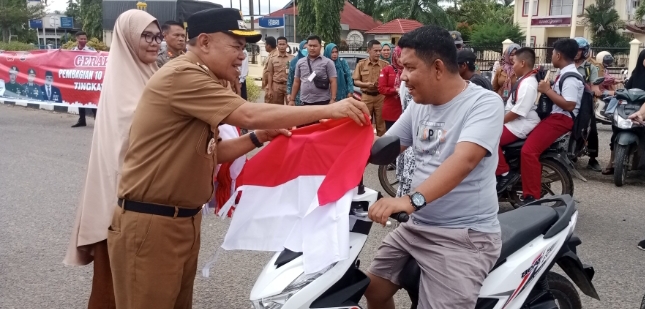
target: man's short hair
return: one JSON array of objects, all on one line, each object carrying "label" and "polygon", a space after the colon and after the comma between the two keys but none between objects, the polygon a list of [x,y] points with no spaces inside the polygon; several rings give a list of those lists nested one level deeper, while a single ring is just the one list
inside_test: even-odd
[{"label": "man's short hair", "polygon": [[272,36],[268,36],[265,41],[266,45],[270,46],[275,49],[277,45],[276,39]]},{"label": "man's short hair", "polygon": [[165,22],[161,27],[162,32],[167,32],[170,28],[172,26],[177,26],[183,28],[181,29],[185,29],[183,24],[177,21],[170,20],[170,21]]},{"label": "man's short hair", "polygon": [[536,57],[535,52],[532,48],[528,47],[524,47],[519,49],[515,52],[515,57],[522,60],[526,62],[529,67],[534,67]]},{"label": "man's short hair", "polygon": [[278,37],[276,41],[284,40],[286,44],[287,42],[288,44],[288,41],[286,37],[282,36]]},{"label": "man's short hair", "polygon": [[318,41],[319,44],[322,44],[322,42],[321,38],[317,35],[310,35],[307,39],[306,41],[309,42],[309,41],[314,40]]},{"label": "man's short hair", "polygon": [[454,73],[458,73],[457,54],[457,50],[455,46],[454,40],[447,30],[434,25],[428,25],[416,29],[403,35],[397,45],[402,48],[407,48],[414,49],[417,56],[429,65],[439,58],[442,61],[449,72]]},{"label": "man's short hair", "polygon": [[373,49],[371,48],[375,45],[381,45],[381,43],[379,41],[375,40],[370,40],[367,45],[368,49]]},{"label": "man's short hair", "polygon": [[75,37],[78,37],[83,35],[87,36],[87,33],[83,31],[79,31],[75,33]]},{"label": "man's short hair", "polygon": [[579,49],[578,44],[574,39],[567,38],[563,38],[556,41],[553,46],[554,50],[562,54],[565,59],[570,62],[574,61]]}]

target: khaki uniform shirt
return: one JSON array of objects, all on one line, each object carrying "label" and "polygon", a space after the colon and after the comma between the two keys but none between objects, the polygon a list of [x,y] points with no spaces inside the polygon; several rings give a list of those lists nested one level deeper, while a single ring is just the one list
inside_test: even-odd
[{"label": "khaki uniform shirt", "polygon": [[288,71],[290,62],[295,56],[289,54],[281,55],[278,53],[268,61],[267,60],[268,66],[268,73],[273,77],[273,83],[286,84],[288,75]]},{"label": "khaki uniform shirt", "polygon": [[279,53],[277,49],[275,49],[271,52],[270,52],[268,56],[264,65],[263,71],[262,82],[262,89],[265,89],[268,83],[268,66],[271,61],[271,59]]},{"label": "khaki uniform shirt", "polygon": [[186,208],[197,208],[210,201],[213,195],[213,175],[217,160],[218,125],[236,109],[246,102],[231,90],[228,82],[219,79],[205,66],[200,65],[200,60],[195,54],[188,52],[165,65],[152,76],[145,87],[134,116],[130,132],[130,144],[123,163],[121,179],[118,185],[118,197],[134,201]]},{"label": "khaki uniform shirt", "polygon": [[171,52],[166,49],[168,48],[162,48],[164,49],[160,49],[160,51],[158,54],[157,63],[159,68],[160,68],[165,64],[171,60],[176,58],[181,55],[185,54],[184,51],[180,51],[179,54],[174,54]]},{"label": "khaki uniform shirt", "polygon": [[[380,59],[376,62],[372,62],[368,59],[364,59],[359,61],[353,74],[352,78],[356,81],[366,82],[372,84],[378,81],[381,71],[385,67],[390,64],[385,61]],[[367,88],[362,87],[360,88],[362,92],[378,92],[378,87],[371,86]]]}]

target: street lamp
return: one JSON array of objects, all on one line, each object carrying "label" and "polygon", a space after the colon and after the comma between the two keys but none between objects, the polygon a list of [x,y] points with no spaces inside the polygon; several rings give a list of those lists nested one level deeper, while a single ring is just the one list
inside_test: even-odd
[{"label": "street lamp", "polygon": [[137,9],[145,11],[147,11],[147,5],[145,1],[139,1],[141,2],[137,2]]}]

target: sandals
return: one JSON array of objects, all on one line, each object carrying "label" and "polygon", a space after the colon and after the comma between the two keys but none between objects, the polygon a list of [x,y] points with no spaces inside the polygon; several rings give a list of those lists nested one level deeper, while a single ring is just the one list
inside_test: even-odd
[{"label": "sandals", "polygon": [[614,169],[615,171],[614,167],[610,167],[612,168],[604,168],[601,173],[603,174],[601,175],[613,175],[614,173]]}]

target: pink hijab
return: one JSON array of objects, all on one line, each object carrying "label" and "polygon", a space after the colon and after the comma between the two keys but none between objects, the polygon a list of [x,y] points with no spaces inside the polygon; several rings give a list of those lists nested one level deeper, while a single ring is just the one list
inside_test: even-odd
[{"label": "pink hijab", "polygon": [[133,9],[121,14],[116,20],[113,39],[110,47],[94,129],[89,162],[85,184],[77,211],[75,225],[64,263],[68,265],[86,265],[94,259],[91,248],[84,247],[107,239],[107,233],[117,201],[117,187],[120,177],[120,171],[129,142],[129,133],[133,115],[146,83],[158,68],[156,61],[148,64],[142,62],[137,55],[142,33],[153,22],[158,24],[155,18],[145,11]]},{"label": "pink hijab", "polygon": [[[517,44],[511,44],[504,53],[504,56],[500,64],[502,66],[502,70],[506,72],[507,77],[503,85],[503,89],[507,90],[506,93],[510,94],[512,86],[512,77],[514,74],[513,65],[511,61],[511,54],[513,51],[522,48]],[[502,98],[505,100],[508,98]]]}]

